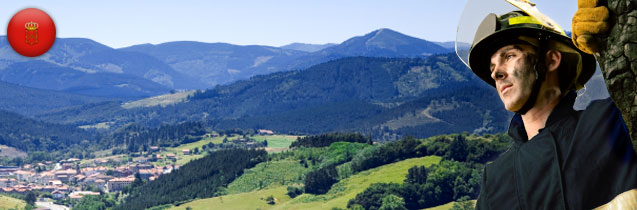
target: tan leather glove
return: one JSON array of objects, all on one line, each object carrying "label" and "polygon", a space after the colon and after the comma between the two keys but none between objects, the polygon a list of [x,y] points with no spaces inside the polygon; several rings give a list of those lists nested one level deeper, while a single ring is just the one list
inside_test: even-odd
[{"label": "tan leather glove", "polygon": [[599,40],[594,36],[606,34],[610,28],[610,25],[608,21],[609,15],[609,11],[607,7],[603,6],[598,6],[598,0],[578,0],[578,9],[575,14],[572,21],[572,31],[573,29],[572,39],[575,45],[584,52],[592,54],[598,51]]}]

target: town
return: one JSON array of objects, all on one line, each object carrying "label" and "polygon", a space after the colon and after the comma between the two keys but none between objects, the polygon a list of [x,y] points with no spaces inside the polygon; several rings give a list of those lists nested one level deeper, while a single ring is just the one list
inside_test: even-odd
[{"label": "town", "polygon": [[[108,193],[118,195],[127,193],[128,187],[138,178],[145,182],[152,181],[165,174],[169,174],[191,160],[202,157],[209,152],[220,149],[231,148],[252,148],[270,150],[274,149],[267,146],[266,137],[271,137],[274,133],[269,130],[258,130],[258,136],[235,135],[221,136],[215,132],[209,133],[202,136],[202,140],[189,144],[172,147],[150,146],[145,152],[122,154],[83,160],[76,158],[71,158],[58,161],[45,161],[37,163],[25,164],[21,166],[0,166],[0,193],[24,195],[34,191],[41,201],[51,200],[59,204],[70,205],[88,195],[97,195]],[[287,137],[290,142],[295,138]],[[287,148],[277,148],[278,150]]]},{"label": "town", "polygon": [[[82,163],[80,159],[72,158],[57,162],[47,161],[43,163],[31,164],[27,164],[21,167],[5,166],[0,166],[0,190],[5,193],[14,193],[23,194],[29,191],[39,191],[43,193],[50,193],[52,198],[59,200],[65,198],[76,199],[80,199],[85,195],[99,195],[100,191],[105,192],[117,192],[122,190],[126,186],[132,183],[135,179],[134,175],[137,174],[143,179],[147,181],[152,181],[161,175],[169,173],[173,170],[179,168],[179,165],[172,164],[168,164],[164,166],[156,166],[151,163],[164,160],[168,162],[176,161],[177,155],[172,153],[167,154],[163,156],[159,154],[152,154],[159,151],[159,147],[153,146],[150,154],[154,158],[137,158],[133,163],[119,158],[100,159],[96,159],[90,162]],[[191,155],[191,150],[184,149],[182,155]]]}]

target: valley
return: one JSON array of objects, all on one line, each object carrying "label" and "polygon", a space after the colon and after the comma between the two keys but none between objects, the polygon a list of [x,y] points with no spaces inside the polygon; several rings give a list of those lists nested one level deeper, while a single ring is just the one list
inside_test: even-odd
[{"label": "valley", "polygon": [[[0,36],[0,156],[0,208],[32,208],[39,202],[52,202],[77,209],[360,209],[378,209],[383,206],[396,205],[409,209],[447,209],[471,206],[478,193],[482,168],[510,146],[510,139],[504,134],[512,114],[504,110],[497,94],[472,73],[455,55],[449,42],[437,43],[420,39],[385,28],[381,28],[336,44],[319,45],[296,43],[280,47],[185,41],[137,45],[116,49],[85,38],[59,38],[48,54],[32,59],[25,59],[11,51],[4,36]],[[592,100],[607,97],[601,73],[596,73],[576,103],[577,108],[583,108]]]}]

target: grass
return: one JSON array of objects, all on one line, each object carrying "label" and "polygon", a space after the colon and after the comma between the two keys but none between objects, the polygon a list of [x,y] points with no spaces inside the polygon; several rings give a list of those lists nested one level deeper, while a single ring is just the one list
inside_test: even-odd
[{"label": "grass", "polygon": [[100,123],[95,124],[91,125],[88,125],[78,126],[79,128],[86,129],[109,129],[112,124],[113,126],[114,122],[102,122]]},{"label": "grass", "polygon": [[[228,137],[228,141],[231,141],[240,138],[240,136],[236,135],[234,136],[222,136],[207,138],[202,139],[202,140],[186,144],[183,144],[176,147],[170,147],[162,148],[162,152],[157,153],[163,156],[164,158],[166,154],[171,153],[176,154],[177,160],[175,164],[182,165],[186,164],[192,160],[197,159],[202,157],[207,153],[203,152],[202,146],[210,143],[217,144],[221,144],[224,138]],[[191,150],[191,155],[184,155],[182,150],[187,149]],[[202,152],[199,154],[193,154],[194,148],[198,148]],[[163,161],[160,161],[154,164],[160,166],[166,165]],[[172,164],[172,162],[166,161],[168,162]]]},{"label": "grass", "polygon": [[5,209],[24,209],[26,206],[26,202],[22,200],[11,197],[4,195],[0,195],[0,209],[4,210]]},{"label": "grass", "polygon": [[[188,163],[189,161],[203,157],[207,153],[203,152],[199,154],[183,155],[182,149],[190,149],[191,153],[195,148],[199,148],[202,152],[202,146],[210,143],[217,144],[221,144],[224,138],[228,138],[228,141],[233,141],[242,137],[239,135],[234,135],[232,136],[222,136],[209,138],[205,138],[199,141],[181,145],[176,147],[163,148],[163,152],[158,153],[165,157],[165,154],[172,153],[176,154],[177,158],[177,162],[174,164],[182,165]],[[280,151],[278,149],[287,149],[292,142],[296,140],[297,136],[279,135],[274,135],[270,136],[256,136],[250,137],[260,142],[268,139],[268,148],[276,149],[273,151]],[[161,163],[156,165],[162,165]]]},{"label": "grass", "polygon": [[[199,141],[181,145],[177,147],[170,147],[160,148],[163,150],[157,154],[164,156],[169,153],[173,153],[177,155],[177,160],[176,164],[182,165],[194,159],[203,157],[206,153],[202,153],[197,155],[183,155],[182,149],[189,149],[192,151],[196,148],[200,148],[201,151],[202,146],[209,143],[220,144],[225,136],[220,136],[222,137],[205,138]],[[123,154],[115,155],[110,155],[112,149],[95,152],[95,154],[99,154],[97,158],[91,159],[86,159],[81,161],[82,164],[91,162],[96,159],[121,158],[128,156]],[[161,161],[154,164],[160,166],[167,165]],[[232,136],[227,139],[232,140],[239,138],[239,136]]]},{"label": "grass", "polygon": [[143,99],[131,102],[124,103],[121,107],[126,109],[130,109],[140,107],[145,107],[160,106],[164,107],[170,105],[182,102],[186,100],[188,96],[194,95],[195,89],[190,91],[186,91],[169,94],[161,95]]},{"label": "grass", "polygon": [[449,203],[442,205],[434,207],[422,209],[425,210],[448,210],[452,208],[455,202],[449,202]]},{"label": "grass", "polygon": [[232,141],[237,139],[241,137],[242,136],[236,135],[232,135],[234,136],[222,136],[205,138],[199,141],[194,142],[186,144],[183,144],[177,147],[173,148],[165,148],[168,150],[170,149],[181,152],[181,150],[185,149],[189,149],[192,150],[197,147],[201,148],[204,145],[206,145],[210,143],[216,144],[220,144],[222,143],[224,138],[228,138],[228,141]]},{"label": "grass", "polygon": [[27,153],[23,152],[16,148],[7,146],[5,145],[0,145],[0,156],[4,157],[13,158],[19,157],[23,158],[27,157]]},{"label": "grass", "polygon": [[298,137],[299,136],[279,135],[272,135],[268,136],[254,136],[250,138],[252,138],[259,142],[266,140],[268,141],[268,147],[271,148],[289,148],[289,147],[294,140],[295,142]]},{"label": "grass", "polygon": [[247,192],[259,189],[277,187],[297,183],[303,183],[298,178],[311,170],[304,167],[295,160],[279,160],[281,161],[276,161],[260,163],[250,169],[245,170],[242,176],[241,176],[228,185],[228,194],[233,194]]},{"label": "grass", "polygon": [[362,192],[373,183],[402,183],[410,167],[422,165],[429,166],[440,162],[441,158],[436,156],[429,156],[427,157],[407,159],[396,163],[386,165],[358,173],[333,185],[329,192],[324,195],[318,195],[304,194],[291,201],[278,206],[272,209],[331,209],[335,207],[345,209],[348,201],[356,196],[357,194]]},{"label": "grass", "polygon": [[[196,142],[180,145],[176,147],[167,147],[161,148],[161,152],[158,153],[164,158],[166,154],[171,153],[176,154],[177,160],[174,164],[183,165],[195,159],[200,158],[207,154],[203,151],[202,147],[210,143],[217,144],[221,144],[226,137],[228,141],[233,141],[242,137],[239,135],[235,135],[229,136],[208,137]],[[280,152],[287,149],[292,142],[296,140],[297,136],[281,135],[272,135],[270,136],[256,136],[250,137],[260,142],[267,140],[268,142],[268,151]],[[97,157],[93,159],[87,159],[81,160],[82,164],[91,162],[96,159],[121,158],[128,157],[122,154],[118,155],[110,155],[113,149],[109,149],[95,152]],[[196,147],[202,152],[199,154],[183,155],[182,149],[188,149],[192,152]],[[159,161],[152,164],[159,166],[163,166],[169,164],[173,164],[171,161]]]},{"label": "grass", "polygon": [[112,155],[106,155],[108,153],[105,151],[98,151],[101,153],[105,155],[107,156],[99,156],[95,158],[89,159],[84,159],[80,160],[80,164],[89,164],[94,162],[95,160],[100,159],[123,159],[128,157],[129,156],[124,154]]},{"label": "grass", "polygon": [[[449,202],[449,203],[442,205],[434,207],[422,209],[425,210],[447,210],[451,209],[456,202]],[[476,202],[476,200],[471,200],[471,202],[472,202],[474,206]]]},{"label": "grass", "polygon": [[[348,201],[364,190],[373,183],[385,183],[392,182],[401,184],[404,180],[409,168],[419,165],[429,166],[440,162],[441,158],[436,156],[409,159],[395,163],[386,165],[358,173],[335,184],[327,194],[323,195],[318,195],[304,194],[292,199],[287,194],[287,186],[274,187],[261,190],[235,194],[212,198],[196,200],[170,209],[185,209],[190,206],[193,210],[204,209],[208,209],[213,206],[216,209],[312,209],[331,209],[336,207],[345,209]],[[269,205],[265,202],[265,198],[271,195],[278,201],[273,205]],[[266,166],[263,170],[267,171]]]},{"label": "grass", "polygon": [[[224,196],[197,200],[183,204],[177,207],[170,208],[169,210],[185,210],[188,206],[194,210],[215,209],[270,209],[283,203],[289,202],[292,199],[287,195],[287,191],[286,187],[279,187],[262,190]],[[274,196],[276,204],[272,205],[267,204],[265,200],[270,196]]]}]

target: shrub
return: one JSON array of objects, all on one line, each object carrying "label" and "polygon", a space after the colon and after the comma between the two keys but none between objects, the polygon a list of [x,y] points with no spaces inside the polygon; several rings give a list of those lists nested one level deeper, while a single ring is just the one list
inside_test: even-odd
[{"label": "shrub", "polygon": [[287,193],[291,198],[295,198],[297,196],[302,194],[303,193],[303,189],[300,187],[292,186],[288,186],[287,189],[288,192]]}]

